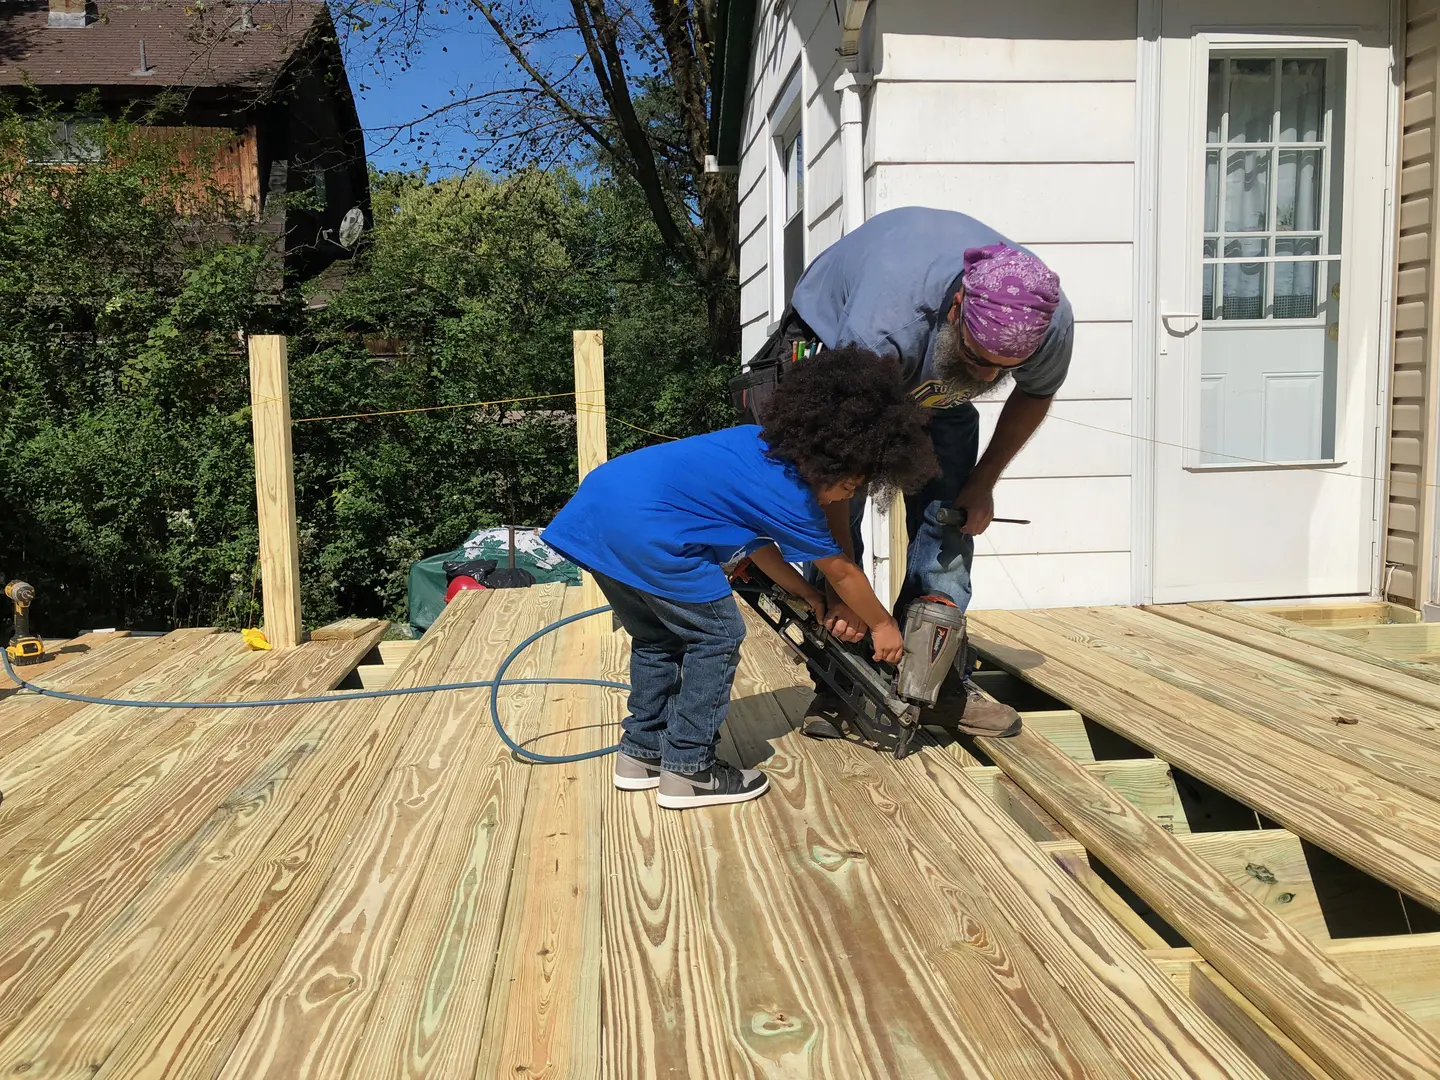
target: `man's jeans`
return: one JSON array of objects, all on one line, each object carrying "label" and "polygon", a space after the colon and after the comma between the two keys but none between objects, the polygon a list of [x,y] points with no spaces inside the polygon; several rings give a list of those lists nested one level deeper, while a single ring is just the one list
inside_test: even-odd
[{"label": "man's jeans", "polygon": [[629,709],[620,746],[623,753],[675,773],[692,774],[712,767],[720,728],[728,712],[731,690],[746,629],[733,595],[710,603],[684,603],[664,599],[596,573],[594,579],[632,639]]},{"label": "man's jeans", "polygon": [[[972,599],[971,570],[975,539],[954,527],[941,527],[936,520],[937,511],[952,504],[967,481],[978,458],[979,414],[972,404],[933,412],[930,427],[931,440],[942,472],[915,494],[906,497],[907,530],[909,538],[905,581],[893,611],[903,621],[905,609],[916,596],[941,595],[953,601],[964,612]],[[862,499],[851,499],[851,532],[857,562],[864,551],[860,526],[865,505]],[[963,679],[971,661],[964,655],[956,657],[957,674]],[[818,585],[821,576],[813,565],[807,567],[807,576]]]}]

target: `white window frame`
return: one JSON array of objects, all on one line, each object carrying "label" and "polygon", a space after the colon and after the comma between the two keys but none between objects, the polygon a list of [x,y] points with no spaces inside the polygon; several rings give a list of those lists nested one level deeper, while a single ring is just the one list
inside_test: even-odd
[{"label": "white window frame", "polygon": [[[773,102],[768,114],[769,141],[769,205],[768,210],[770,302],[772,323],[778,323],[787,303],[785,292],[785,230],[789,221],[786,216],[787,200],[787,184],[785,150],[798,135],[801,140],[801,167],[804,168],[803,79],[802,55],[796,62]],[[802,266],[808,264],[808,231],[802,224],[808,219],[805,204],[803,179],[798,211],[801,220]]]}]

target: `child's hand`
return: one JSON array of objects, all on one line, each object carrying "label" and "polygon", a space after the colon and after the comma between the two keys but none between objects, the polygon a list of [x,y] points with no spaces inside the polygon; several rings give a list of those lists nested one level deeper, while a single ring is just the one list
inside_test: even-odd
[{"label": "child's hand", "polygon": [[898,664],[904,655],[904,640],[900,627],[894,619],[890,619],[884,624],[872,627],[871,632],[875,660]]}]

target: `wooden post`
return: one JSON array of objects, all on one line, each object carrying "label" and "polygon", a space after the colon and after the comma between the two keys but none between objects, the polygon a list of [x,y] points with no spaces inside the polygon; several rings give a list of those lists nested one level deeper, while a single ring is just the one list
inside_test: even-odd
[{"label": "wooden post", "polygon": [[890,601],[892,606],[899,597],[903,588],[907,571],[908,537],[905,497],[903,493],[896,492],[888,516],[889,531],[889,573]]},{"label": "wooden post", "polygon": [[298,646],[302,638],[299,581],[298,527],[295,500],[286,338],[274,335],[253,335],[248,337],[260,555],[265,635],[275,649]]},{"label": "wooden post", "polygon": [[[573,332],[573,350],[579,478],[582,482],[588,472],[606,461],[608,456],[604,380],[603,332],[599,330],[578,330]],[[605,600],[589,573],[582,573],[583,607],[587,609],[604,605]]]}]

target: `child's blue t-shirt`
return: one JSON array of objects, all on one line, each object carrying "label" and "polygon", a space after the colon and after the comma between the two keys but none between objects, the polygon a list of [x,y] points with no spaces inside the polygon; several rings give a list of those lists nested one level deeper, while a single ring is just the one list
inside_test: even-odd
[{"label": "child's blue t-shirt", "polygon": [[731,588],[722,567],[738,556],[775,542],[789,562],[813,561],[840,554],[817,498],[793,468],[768,457],[758,426],[740,426],[639,450],[612,460],[588,473],[576,493],[541,536],[545,542],[581,566],[638,589],[677,602],[704,603],[728,596]]}]

